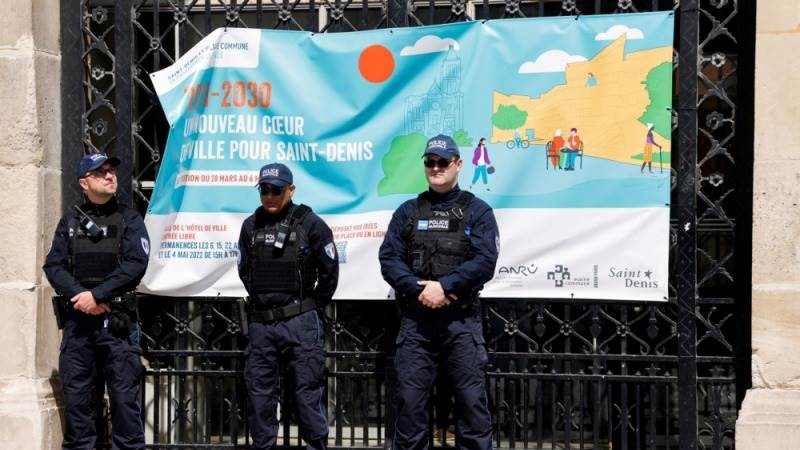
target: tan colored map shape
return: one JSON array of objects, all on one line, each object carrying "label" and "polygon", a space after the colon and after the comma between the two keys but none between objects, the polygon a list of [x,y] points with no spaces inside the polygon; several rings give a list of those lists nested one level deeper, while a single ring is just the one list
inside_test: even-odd
[{"label": "tan colored map shape", "polygon": [[[667,47],[624,53],[626,39],[624,34],[590,60],[567,64],[565,73],[566,84],[559,85],[536,98],[520,95],[505,95],[496,91],[493,95],[493,113],[502,105],[514,105],[520,110],[528,112],[526,123],[517,131],[522,138],[526,137],[525,129],[535,129],[536,144],[543,144],[551,139],[556,129],[560,128],[565,141],[569,134],[570,128],[575,127],[584,145],[584,154],[626,163],[641,164],[641,160],[632,160],[631,155],[642,153],[647,132],[646,125],[638,120],[650,102],[645,82],[648,72],[658,65],[672,60],[672,47]],[[503,130],[493,127],[491,141],[504,143],[514,139],[514,130]],[[670,148],[670,141],[657,134],[654,139],[667,152]],[[593,73],[597,80],[597,85],[592,87],[584,86],[589,72]],[[658,149],[654,148],[653,161],[658,162]]]}]

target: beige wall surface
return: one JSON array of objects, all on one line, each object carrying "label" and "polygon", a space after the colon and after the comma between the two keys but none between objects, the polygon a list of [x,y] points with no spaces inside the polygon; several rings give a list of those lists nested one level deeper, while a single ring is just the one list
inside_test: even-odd
[{"label": "beige wall surface", "polygon": [[41,272],[42,262],[61,210],[60,141],[60,97],[59,2],[52,0],[13,0],[3,3],[3,13],[0,18],[0,104],[4,106],[0,119],[0,234],[0,314],[4,322],[0,329],[0,343],[5,349],[0,366],[0,449],[50,449],[61,448],[61,421],[56,393],[60,389],[55,375],[60,337],[50,307],[50,290]]},{"label": "beige wall surface", "polygon": [[800,186],[800,61],[794,53],[800,46],[800,0],[760,0],[757,7],[755,94],[753,239],[752,344],[752,389],[748,391],[737,422],[736,439],[738,449],[782,449],[797,448],[800,437],[800,325]]}]

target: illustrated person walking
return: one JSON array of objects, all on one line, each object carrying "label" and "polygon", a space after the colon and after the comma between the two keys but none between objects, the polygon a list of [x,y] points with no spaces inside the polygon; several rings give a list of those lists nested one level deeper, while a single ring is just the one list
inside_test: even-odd
[{"label": "illustrated person walking", "polygon": [[97,443],[92,396],[98,366],[103,369],[110,401],[112,450],[139,450],[145,448],[140,399],[140,378],[142,371],[139,322],[133,292],[144,274],[148,264],[149,238],[142,218],[136,211],[119,203],[116,199],[118,158],[98,153],[82,157],[78,166],[77,179],[86,201],[65,214],[60,220],[43,267],[47,279],[60,297],[54,298],[58,319],[63,330],[59,367],[63,387],[65,424],[62,448],[66,450],[92,450]]},{"label": "illustrated person walking", "polygon": [[249,294],[249,344],[247,348],[244,376],[248,397],[248,422],[253,441],[252,448],[262,450],[275,448],[278,431],[277,414],[279,365],[284,364],[293,380],[294,402],[300,433],[309,449],[321,450],[326,447],[328,428],[324,394],[325,378],[324,332],[320,310],[330,301],[338,284],[339,265],[331,228],[307,206],[295,204],[291,200],[296,188],[291,170],[283,164],[273,163],[260,168],[258,184],[261,204],[242,224],[239,241],[240,256],[238,264],[239,275]]},{"label": "illustrated person walking", "polygon": [[394,213],[379,251],[382,276],[395,291],[401,317],[394,364],[397,375],[395,432],[392,438],[394,450],[423,449],[428,447],[428,402],[439,364],[454,394],[457,443],[462,449],[487,450],[491,448],[491,425],[485,382],[487,355],[481,322],[479,292],[493,276],[498,256],[499,234],[493,211],[485,202],[458,187],[457,180],[463,165],[458,147],[450,136],[440,135],[428,140],[424,154],[424,170],[430,189],[403,203]]},{"label": "illustrated person walking", "polygon": [[479,178],[481,179],[487,191],[491,190],[486,186],[488,183],[488,168],[491,163],[488,151],[485,144],[485,138],[481,138],[478,145],[473,152],[472,163],[474,167],[472,182],[470,187],[476,184]]},{"label": "illustrated person walking", "polygon": [[[654,141],[654,135],[653,130],[655,125],[651,123],[647,123],[647,131],[643,153],[643,163],[640,169],[640,173],[644,173],[644,169],[647,164],[649,173],[653,173],[652,170],[652,160],[653,146],[657,146],[661,152],[662,146]],[[663,173],[663,171],[663,160],[661,169]]]}]

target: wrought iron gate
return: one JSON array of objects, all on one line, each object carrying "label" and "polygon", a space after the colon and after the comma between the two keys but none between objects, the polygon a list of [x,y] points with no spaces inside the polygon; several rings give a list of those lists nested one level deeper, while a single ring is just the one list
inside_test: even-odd
[{"label": "wrought iron gate", "polygon": [[[121,158],[120,197],[145,211],[168,128],[147,75],[169,64],[215,27],[268,27],[328,32],[482,19],[673,10],[678,15],[674,59],[673,144],[679,159],[672,173],[672,237],[670,299],[668,304],[593,302],[546,299],[487,299],[484,321],[490,353],[489,384],[497,448],[732,449],[736,414],[750,381],[750,262],[755,1],[719,0],[366,0],[81,0],[61,2],[63,162],[64,173],[73,173],[77,157],[85,152],[108,151]],[[243,343],[236,299],[152,298],[143,302],[144,334],[148,364],[143,385],[148,449],[198,449],[247,448],[248,442],[241,377]],[[384,447],[391,418],[392,376],[389,360],[397,324],[392,304],[382,301],[337,301],[327,309],[328,397],[332,446],[346,448]],[[301,446],[290,416],[290,398],[285,396],[280,445]],[[71,178],[64,177],[64,205],[75,202],[79,194]]]}]

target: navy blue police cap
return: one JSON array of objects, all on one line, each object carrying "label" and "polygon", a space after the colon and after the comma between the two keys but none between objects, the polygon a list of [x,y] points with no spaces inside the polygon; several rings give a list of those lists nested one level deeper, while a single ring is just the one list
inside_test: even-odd
[{"label": "navy blue police cap", "polygon": [[80,160],[77,171],[77,177],[81,178],[86,175],[86,173],[97,169],[107,162],[113,166],[118,166],[122,161],[118,158],[109,156],[103,153],[91,153],[93,154],[84,155]]},{"label": "navy blue police cap", "polygon": [[289,168],[283,164],[279,163],[272,163],[264,166],[260,169],[258,185],[269,184],[278,187],[283,187],[293,183],[293,175]]},{"label": "navy blue police cap", "polygon": [[452,137],[442,134],[440,134],[428,140],[423,156],[431,155],[435,155],[445,159],[450,159],[454,157],[460,158],[460,154],[458,146]]}]

